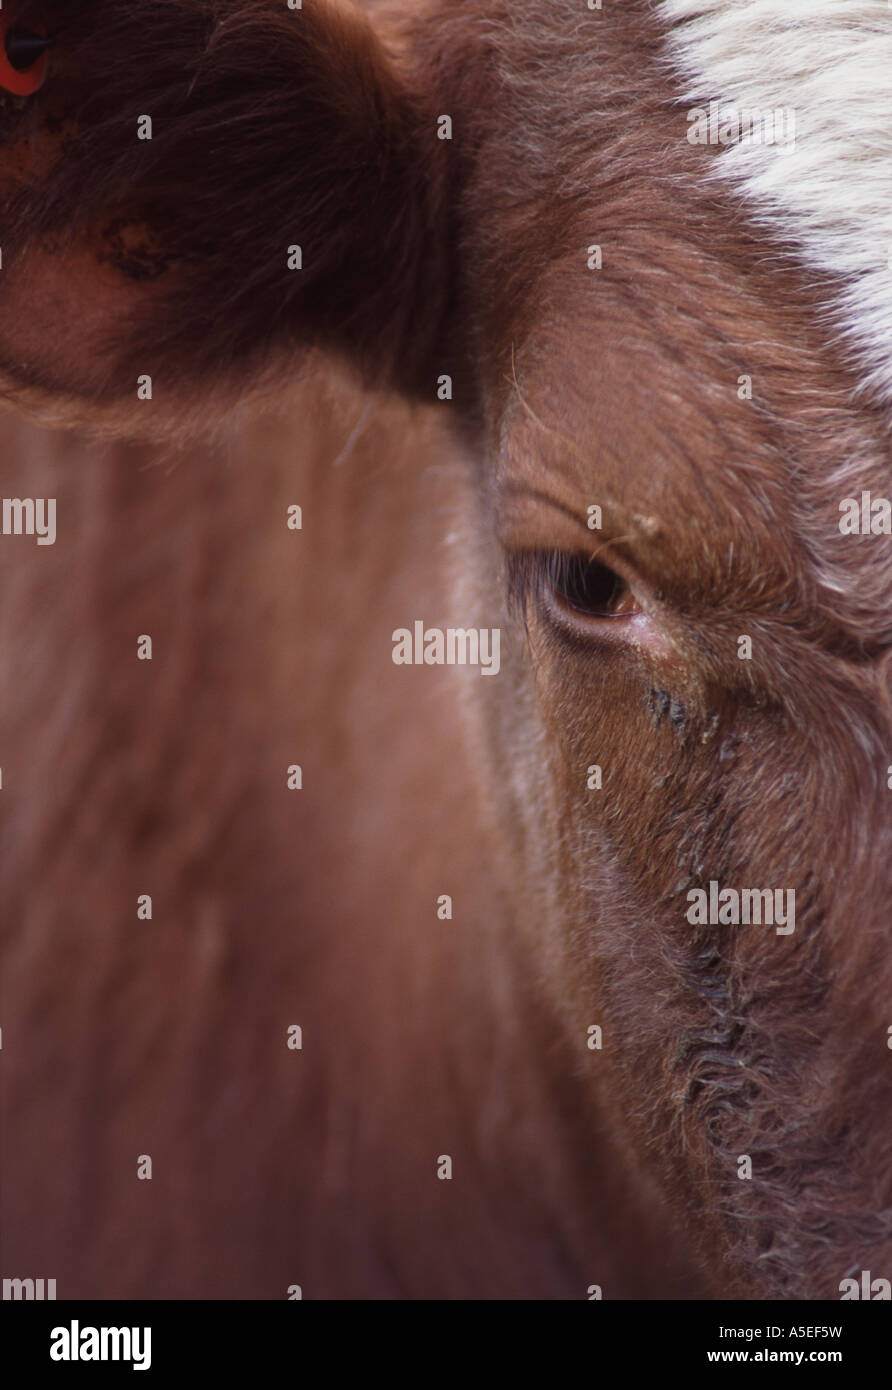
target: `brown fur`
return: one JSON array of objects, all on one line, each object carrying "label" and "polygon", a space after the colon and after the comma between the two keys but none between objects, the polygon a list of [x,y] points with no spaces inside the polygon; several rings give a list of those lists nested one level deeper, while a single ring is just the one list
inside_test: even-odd
[{"label": "brown fur", "polygon": [[[651,6],[632,0],[596,17],[573,6],[472,0],[376,11],[375,30],[341,6],[158,0],[135,25],[111,0],[29,6],[59,31],[45,94],[3,128],[10,234],[0,291],[0,351],[10,394],[127,433],[198,439],[187,449],[59,434],[7,417],[5,495],[58,495],[61,538],[51,553],[5,538],[8,755],[4,755],[4,1136],[3,1273],[58,1275],[65,1295],[281,1296],[296,1281],[309,1297],[542,1297],[715,1295],[832,1297],[854,1269],[892,1277],[888,917],[891,610],[889,542],[839,536],[838,500],[890,488],[888,419],[864,396],[821,314],[831,290],[702,180],[702,153],[687,147]],[[642,640],[556,623],[531,556],[586,547],[586,506],[604,506],[603,558],[645,598]],[[394,668],[389,634],[413,620],[504,628],[503,673]],[[796,934],[688,926],[684,894],[711,881],[796,888]],[[157,404],[130,402],[141,370],[158,380]],[[367,396],[319,353],[339,355],[376,390]],[[267,394],[222,420],[222,408],[259,381]],[[135,120],[145,110],[157,120],[155,140],[136,149]],[[290,242],[305,243],[305,273],[282,272]],[[442,372],[455,376],[454,408],[433,403]],[[138,633],[156,636],[151,668],[134,659]],[[155,894],[155,921],[135,922],[139,892]],[[304,764],[304,792],[284,791],[284,768]],[[135,1181],[136,1154],[156,1158],[152,1184]],[[305,506],[305,532],[284,529],[290,501]],[[290,1022],[304,1024],[304,1052],[283,1048]],[[435,1180],[437,1154],[454,1155],[454,1182]],[[455,894],[455,921],[435,919],[441,892]],[[604,791],[585,790],[590,763],[605,767]],[[435,139],[439,114],[453,115],[454,142]],[[753,375],[754,401],[736,399],[739,374]],[[585,268],[591,243],[604,245],[603,271]],[[604,1027],[604,1051],[586,1050],[590,1024]],[[737,660],[739,634],[753,636],[754,661]],[[275,396],[285,369],[310,379]],[[97,85],[89,54],[102,50],[107,80]]]}]

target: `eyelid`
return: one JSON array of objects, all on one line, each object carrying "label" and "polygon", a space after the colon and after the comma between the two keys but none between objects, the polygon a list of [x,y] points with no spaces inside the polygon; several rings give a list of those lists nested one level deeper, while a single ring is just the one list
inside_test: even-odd
[{"label": "eyelid", "polygon": [[560,525],[547,525],[541,517],[536,528],[526,527],[503,526],[499,528],[499,539],[511,565],[539,556],[544,567],[544,557],[556,554],[576,555],[601,565],[615,573],[643,605],[653,592],[636,570],[619,551],[616,543],[604,537],[602,532],[589,530],[578,522],[565,528]]},{"label": "eyelid", "polygon": [[495,511],[498,521],[499,540],[506,550],[519,549],[554,549],[579,550],[591,542],[592,537],[602,536],[604,532],[593,532],[588,528],[586,519],[569,506],[546,494],[521,485],[502,483],[498,488]]},{"label": "eyelid", "polygon": [[550,496],[522,487],[501,485],[496,512],[498,519],[497,534],[500,545],[509,555],[527,552],[563,552],[585,556],[610,568],[632,588],[641,587],[643,580],[624,552],[623,537],[610,529],[609,523],[600,529],[590,529],[585,518]]}]

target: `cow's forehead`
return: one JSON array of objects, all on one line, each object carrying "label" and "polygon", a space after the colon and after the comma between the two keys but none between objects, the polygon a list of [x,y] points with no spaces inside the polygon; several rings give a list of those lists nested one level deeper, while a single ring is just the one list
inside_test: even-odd
[{"label": "cow's forehead", "polygon": [[576,199],[589,183],[597,196],[635,203],[636,185],[648,187],[642,222],[696,187],[701,208],[714,190],[727,189],[730,208],[743,207],[754,223],[794,254],[821,290],[821,306],[850,347],[862,383],[887,404],[892,403],[892,88],[892,7],[876,0],[660,0],[657,23],[648,0],[627,0],[581,16],[574,5],[543,6],[536,0],[517,0],[505,20],[498,71],[504,105],[487,153],[488,197],[498,199],[499,172],[492,149],[506,148],[505,131],[510,126],[518,156],[504,181],[519,209],[535,196],[535,181],[551,176],[551,198]]},{"label": "cow's forehead", "polygon": [[[498,265],[511,296],[529,282],[553,253],[571,250],[566,211],[586,207],[574,237],[603,244],[604,260],[622,255],[630,238],[674,232],[708,256],[712,248],[726,258],[742,225],[751,232],[745,255],[756,278],[780,255],[785,263],[769,292],[783,300],[798,265],[800,285],[808,286],[813,327],[824,345],[835,344],[838,362],[855,368],[847,389],[862,387],[861,398],[892,402],[892,119],[892,8],[875,0],[818,0],[801,6],[786,0],[662,0],[656,24],[652,5],[633,0],[582,15],[573,5],[542,6],[535,0],[518,0],[505,10],[496,75],[463,76],[470,94],[463,116],[481,153],[471,195],[471,221],[491,224],[471,253],[483,256],[486,299],[494,277],[492,261],[505,247],[516,263],[510,276]],[[465,5],[458,0],[455,24],[474,29]],[[497,80],[498,95],[474,86]]]},{"label": "cow's forehead", "polygon": [[731,140],[715,162],[716,176],[741,190],[749,206],[796,248],[806,264],[841,280],[835,300],[840,322],[856,348],[865,380],[887,401],[892,401],[892,118],[892,7],[877,0],[665,0],[659,7],[670,28],[668,48],[681,80],[683,100],[700,105],[713,102],[733,111],[787,112],[794,139]]}]

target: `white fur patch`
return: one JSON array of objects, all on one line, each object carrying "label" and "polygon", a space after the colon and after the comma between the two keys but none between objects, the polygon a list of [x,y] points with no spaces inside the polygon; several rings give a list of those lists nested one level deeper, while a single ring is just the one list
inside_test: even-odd
[{"label": "white fur patch", "polygon": [[752,209],[798,248],[805,263],[840,277],[846,285],[836,304],[842,328],[854,345],[865,384],[892,404],[892,10],[886,0],[662,0],[660,11],[670,26],[670,56],[685,85],[684,100],[701,107],[710,101],[745,109],[791,108],[795,114],[795,143],[743,143],[729,145],[714,163],[719,176],[741,187]]}]

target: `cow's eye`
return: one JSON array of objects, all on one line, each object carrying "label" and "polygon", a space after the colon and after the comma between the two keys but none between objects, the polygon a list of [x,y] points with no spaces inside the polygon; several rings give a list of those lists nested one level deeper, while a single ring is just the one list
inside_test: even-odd
[{"label": "cow's eye", "polygon": [[641,613],[642,609],[627,579],[602,560],[582,553],[558,551],[529,551],[512,553],[509,558],[509,590],[512,601],[523,610],[531,597],[565,617],[566,621],[620,619],[633,617]]},{"label": "cow's eye", "polygon": [[581,555],[555,553],[549,557],[549,586],[554,597],[560,605],[586,617],[603,619],[627,617],[641,611],[626,580],[599,560]]}]

